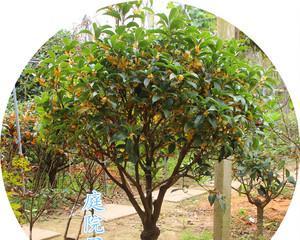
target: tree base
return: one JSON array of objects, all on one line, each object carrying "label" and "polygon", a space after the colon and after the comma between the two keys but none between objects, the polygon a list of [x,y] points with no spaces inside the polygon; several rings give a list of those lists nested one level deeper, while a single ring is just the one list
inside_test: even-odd
[{"label": "tree base", "polygon": [[157,240],[160,234],[160,231],[158,227],[155,226],[151,228],[144,228],[144,229],[140,236],[141,238],[141,240]]}]

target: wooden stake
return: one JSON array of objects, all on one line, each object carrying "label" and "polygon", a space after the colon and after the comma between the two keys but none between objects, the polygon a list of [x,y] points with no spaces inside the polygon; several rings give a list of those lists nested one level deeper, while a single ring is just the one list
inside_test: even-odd
[{"label": "wooden stake", "polygon": [[[214,207],[214,240],[229,240],[231,231],[231,193],[232,171],[232,162],[229,158],[220,162],[216,162],[215,167],[215,177],[214,182],[216,191],[222,194],[225,198],[225,210],[221,208],[221,206],[218,201],[215,202]],[[227,40],[235,38],[236,32],[235,27],[224,20],[220,18],[217,18],[217,32],[219,37],[225,40]]]}]

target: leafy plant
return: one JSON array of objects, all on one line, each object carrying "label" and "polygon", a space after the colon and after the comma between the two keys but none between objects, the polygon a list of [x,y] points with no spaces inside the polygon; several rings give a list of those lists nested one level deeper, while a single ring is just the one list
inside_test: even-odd
[{"label": "leafy plant", "polygon": [[36,52],[23,71],[20,76],[16,84],[16,89],[19,102],[28,102],[41,93],[41,86],[44,84],[43,81],[33,81],[34,77],[34,70],[38,66],[39,62],[48,57],[48,53],[49,49],[53,49],[51,54],[60,54],[55,47],[62,44],[62,39],[66,37],[71,37],[71,33],[64,30],[60,30],[53,36]]},{"label": "leafy plant", "polygon": [[22,201],[20,201],[20,197],[22,194],[22,186],[24,186],[24,182],[26,181],[25,174],[26,176],[31,169],[31,167],[29,161],[25,157],[16,155],[12,160],[9,170],[8,167],[4,165],[2,168],[3,179],[5,183],[7,195],[10,201],[10,203],[15,215],[20,222],[24,222],[24,220],[22,214],[23,209],[22,206]]},{"label": "leafy plant", "polygon": [[256,206],[257,210],[257,238],[262,237],[263,233],[264,208],[273,200],[277,198],[283,191],[287,183],[295,184],[295,180],[293,176],[291,176],[289,170],[285,168],[285,161],[278,159],[271,155],[272,153],[265,150],[269,147],[266,142],[261,140],[265,138],[255,136],[251,139],[248,139],[245,149],[241,157],[235,162],[234,173],[235,179],[241,183],[240,187],[236,190],[241,194],[245,195],[250,203]]},{"label": "leafy plant", "polygon": [[192,24],[197,27],[201,29],[211,30],[209,31],[214,32],[216,31],[216,22],[217,17],[212,14],[198,8],[186,5],[185,8],[189,16],[192,20]]}]

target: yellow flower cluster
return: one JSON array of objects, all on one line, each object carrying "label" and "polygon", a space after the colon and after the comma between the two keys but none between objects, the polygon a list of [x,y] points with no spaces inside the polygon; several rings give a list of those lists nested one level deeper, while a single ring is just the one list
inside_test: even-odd
[{"label": "yellow flower cluster", "polygon": [[126,58],[127,57],[122,56],[121,58],[116,57],[118,56],[107,55],[106,60],[107,58],[107,61],[111,63],[111,64],[124,71],[125,70],[128,68],[129,62]]}]

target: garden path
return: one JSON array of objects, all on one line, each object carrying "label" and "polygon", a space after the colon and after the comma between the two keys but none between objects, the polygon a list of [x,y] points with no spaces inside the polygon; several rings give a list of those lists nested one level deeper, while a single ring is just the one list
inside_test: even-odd
[{"label": "garden path", "polygon": [[[52,239],[56,237],[58,237],[62,234],[56,232],[43,229],[35,228],[33,230],[33,240],[45,240]],[[29,227],[27,226],[23,226],[23,229],[28,236],[29,234]]]}]

